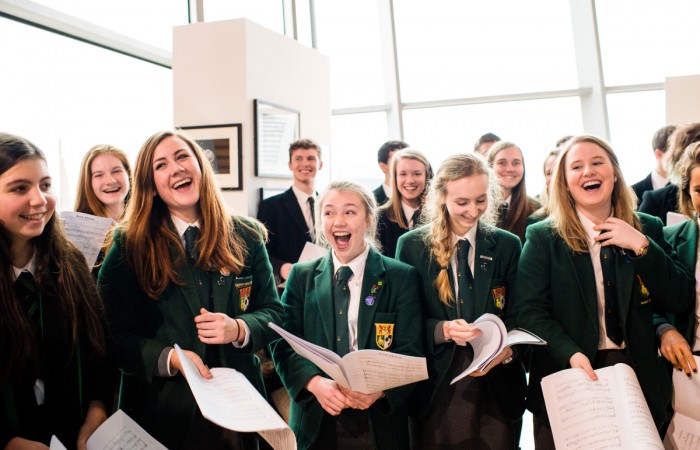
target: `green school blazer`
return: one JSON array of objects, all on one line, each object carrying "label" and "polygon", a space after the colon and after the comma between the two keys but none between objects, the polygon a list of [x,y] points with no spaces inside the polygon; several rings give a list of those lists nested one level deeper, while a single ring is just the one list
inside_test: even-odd
[{"label": "green school blazer", "polygon": [[[358,349],[380,350],[415,356],[423,356],[421,344],[421,310],[417,295],[417,275],[414,268],[379,254],[375,249],[369,249],[361,290],[358,320]],[[282,299],[286,317],[283,328],[310,342],[335,351],[335,316],[333,300],[333,261],[330,251],[326,256],[309,262],[295,264],[290,273]],[[318,435],[324,411],[313,395],[304,388],[307,382],[316,375],[327,376],[311,362],[296,354],[284,340],[280,339],[270,346],[277,370],[292,399],[290,425],[296,436],[299,449],[306,449],[314,443]],[[408,433],[407,402],[414,385],[408,385],[385,391],[386,397],[377,401],[369,408],[370,428],[376,449],[408,449]],[[393,338],[391,344],[387,349],[378,328],[379,324],[393,324]]]},{"label": "green school blazer", "polygon": [[[195,352],[204,360],[206,346],[198,338],[194,320],[202,307],[192,271],[185,261],[176,271],[185,284],[181,286],[171,283],[157,300],[149,299],[139,287],[135,275],[129,267],[125,255],[125,236],[117,229],[114,243],[105,260],[99,275],[98,286],[106,307],[111,339],[109,352],[111,360],[125,372],[122,394],[122,409],[168,448],[178,448],[188,431],[197,407],[188,385],[182,374],[171,377],[155,376],[159,356],[164,348],[177,344],[183,349]],[[233,368],[245,375],[261,394],[265,395],[264,386],[259,361],[254,352],[271,342],[277,334],[268,327],[268,322],[281,322],[283,310],[273,281],[272,269],[260,232],[248,219],[238,217],[233,219],[235,232],[242,236],[248,251],[244,269],[238,274],[222,275],[218,272],[210,272],[214,312],[221,312],[244,321],[250,329],[250,341],[246,347],[239,349],[230,344],[216,345],[222,366]]]},{"label": "green school blazer", "polygon": [[[599,331],[598,308],[594,270],[589,253],[574,253],[552,227],[551,219],[530,226],[518,269],[518,289],[516,303],[516,325],[536,334],[548,342],[547,346],[533,348],[528,389],[528,409],[546,421],[546,412],[540,384],[543,377],[569,367],[570,356],[581,351],[593,363],[598,350]],[[671,381],[658,356],[652,317],[655,307],[676,313],[688,307],[692,288],[691,277],[675,262],[673,251],[663,237],[661,220],[638,212],[644,232],[650,243],[647,255],[639,257],[616,255],[617,289],[624,339],[636,373],[652,414],[658,423],[667,419],[667,410],[671,397]]]},{"label": "green school blazer", "polygon": [[[668,227],[664,227],[664,236],[676,253],[678,260],[689,274],[694,275],[696,270],[697,259],[698,225],[696,220],[687,220],[687,221]],[[691,299],[690,306],[684,312],[676,314],[666,313],[664,318],[661,314],[656,321],[657,325],[664,322],[673,324],[684,337],[692,348],[695,338],[695,325],[696,317],[695,313],[696,301],[696,295],[694,291],[690,291]]]},{"label": "green school blazer", "polygon": [[[440,300],[434,282],[441,269],[433,256],[425,239],[429,231],[429,225],[407,232],[399,240],[396,258],[415,267],[419,275],[420,294],[425,317],[424,336],[430,379],[420,384],[415,395],[414,404],[417,416],[424,413],[430,405],[435,392],[452,363],[456,344],[452,342],[436,345],[434,341],[435,330],[440,322],[458,319],[455,307],[446,305]],[[512,328],[512,311],[518,261],[521,249],[520,238],[509,232],[493,227],[479,224],[476,236],[474,277],[475,285],[475,318],[487,313],[499,315],[508,329]],[[486,376],[491,394],[505,416],[513,420],[521,417],[525,408],[525,372],[521,360],[517,357],[513,363],[495,366]],[[452,268],[448,267],[448,275],[453,286]]]}]

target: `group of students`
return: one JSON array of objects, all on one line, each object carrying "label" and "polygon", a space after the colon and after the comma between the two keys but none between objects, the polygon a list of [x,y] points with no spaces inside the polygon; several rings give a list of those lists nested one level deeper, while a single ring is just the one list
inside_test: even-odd
[{"label": "group of students", "polygon": [[[517,448],[525,405],[534,413],[536,448],[554,448],[540,385],[542,377],[568,367],[582,368],[594,380],[594,369],[626,361],[635,371],[655,421],[660,427],[669,419],[671,388],[669,368],[657,357],[657,332],[673,338],[661,351],[677,368],[694,369],[681,361],[699,347],[694,283],[700,203],[700,144],[684,150],[680,204],[691,220],[665,235],[659,219],[635,212],[636,199],[625,183],[617,157],[608,143],[591,135],[569,139],[552,164],[545,219],[525,226],[538,206],[525,195],[522,151],[511,143],[495,143],[486,158],[469,153],[448,157],[434,174],[426,158],[414,149],[399,150],[391,160],[392,198],[378,211],[376,197],[353,181],[333,181],[314,203],[315,241],[330,248],[325,257],[289,266],[281,302],[265,244],[266,230],[258,221],[227,213],[210,166],[197,143],[179,132],[158,132],[141,146],[133,171],[119,153],[106,151],[87,160],[82,186],[92,213],[111,216],[120,223],[106,244],[96,284],[80,253],[66,240],[57,217],[45,156],[25,138],[0,133],[0,244],[2,300],[0,304],[0,448],[43,448],[54,433],[70,448],[82,448],[90,435],[117,405],[168,448],[258,448],[257,435],[227,431],[202,418],[184,377],[174,345],[178,344],[204,377],[211,378],[209,367],[231,367],[242,373],[265,396],[257,351],[268,344],[278,373],[291,398],[290,425],[301,449],[356,448]],[[429,380],[369,395],[341,387],[311,363],[298,355],[267,326],[270,322],[341,355],[364,348],[427,357]],[[449,383],[474,357],[469,342],[481,333],[472,323],[485,312],[499,315],[508,328],[523,327],[548,341],[545,347],[504,349],[488,367],[453,385]],[[382,254],[382,220],[405,225],[395,240],[394,258]]]}]

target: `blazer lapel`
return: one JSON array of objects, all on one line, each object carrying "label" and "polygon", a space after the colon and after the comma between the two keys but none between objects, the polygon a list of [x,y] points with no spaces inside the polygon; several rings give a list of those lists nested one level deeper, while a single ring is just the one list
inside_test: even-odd
[{"label": "blazer lapel", "polygon": [[335,316],[333,294],[333,262],[330,250],[327,255],[321,260],[316,269],[316,275],[314,280],[315,292],[316,296],[315,300],[317,304],[330,349],[335,349]]},{"label": "blazer lapel", "polygon": [[240,299],[235,298],[231,300],[231,294],[234,278],[232,275],[224,276],[217,272],[209,272],[211,277],[213,301],[213,305],[215,312],[223,312],[229,314],[236,309],[233,308],[229,309],[229,301],[239,301]]},{"label": "blazer lapel", "polygon": [[677,247],[676,251],[678,259],[682,262],[685,267],[692,268],[696,268],[697,250],[698,228],[697,223],[693,220],[686,222],[686,223],[680,237],[684,240]]},{"label": "blazer lapel", "polygon": [[475,247],[474,272],[475,291],[474,302],[475,319],[486,313],[488,302],[491,297],[489,292],[493,275],[494,267],[496,263],[495,259],[497,256],[495,250],[496,243],[492,234],[485,233],[483,228],[480,225],[477,230]]},{"label": "blazer lapel", "polygon": [[186,300],[194,317],[195,316],[199,316],[202,305],[198,289],[196,284],[197,282],[191,269],[186,261],[177,271],[180,278],[184,283],[179,288]]},{"label": "blazer lapel", "polygon": [[[360,295],[357,330],[358,342],[358,349],[371,348],[367,346],[368,338],[371,333],[371,329],[375,313],[379,306],[381,299],[382,293],[384,289],[378,283],[383,280],[386,271],[382,260],[380,256],[374,249],[370,248],[365,267],[363,281]],[[374,299],[373,305],[368,305],[365,300],[372,295]],[[372,294],[371,291],[373,286],[379,287],[376,293]]]},{"label": "blazer lapel", "polygon": [[[564,242],[560,241],[553,245],[563,245],[573,267],[573,273],[578,285],[581,298],[589,315],[589,320],[594,322],[598,331],[598,305],[595,279],[595,275],[590,255],[589,253],[575,253],[565,246]],[[551,281],[556,282],[556,280]]]},{"label": "blazer lapel", "polygon": [[305,220],[304,215],[297,200],[296,196],[291,188],[285,192],[285,196],[283,206],[286,210],[287,216],[292,218],[293,222],[302,230],[308,233],[308,227]]}]

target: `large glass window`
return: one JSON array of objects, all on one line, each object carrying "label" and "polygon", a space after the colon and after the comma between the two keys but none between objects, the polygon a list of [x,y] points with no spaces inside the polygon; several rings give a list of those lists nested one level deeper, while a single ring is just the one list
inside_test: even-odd
[{"label": "large glass window", "polygon": [[446,0],[438,2],[427,2],[419,0],[401,0],[394,3],[402,98],[406,102],[454,98],[465,98],[501,94],[569,89],[578,87],[569,5],[567,1],[549,0],[526,2],[515,0],[498,0],[486,2],[475,2],[459,0]]},{"label": "large glass window", "polygon": [[337,115],[332,117],[332,147],[329,171],[331,180],[352,180],[362,184],[369,189],[374,189],[382,182],[384,176],[377,163],[377,152],[381,145],[389,139],[385,112],[359,114]]},{"label": "large glass window", "polygon": [[3,131],[19,135],[31,140],[45,152],[54,181],[54,190],[59,198],[59,209],[72,209],[81,160],[89,148],[99,143],[109,143],[126,151],[132,160],[147,137],[158,130],[171,128],[173,123],[172,86],[171,70],[6,19],[0,18],[0,44],[6,61],[18,61],[5,64],[0,72],[0,86],[4,86],[0,122]]},{"label": "large glass window", "polygon": [[611,144],[618,155],[625,180],[628,184],[632,184],[646,177],[656,164],[651,143],[653,135],[658,129],[666,125],[665,116],[665,91],[647,91],[630,93],[612,94],[607,95],[607,99],[611,138]]},{"label": "large glass window", "polygon": [[385,104],[384,74],[383,65],[389,61],[383,61],[378,14],[377,0],[355,0],[351,2],[319,1],[315,2],[316,14],[317,44],[320,52],[330,57],[331,75],[331,105],[333,109],[371,105]]},{"label": "large glass window", "polygon": [[[222,20],[240,18],[246,18],[280,34],[285,34],[285,16],[284,3],[280,0],[257,0],[253,1],[243,0],[204,0],[204,17],[206,22],[218,21]],[[287,13],[292,14],[288,10]]]},{"label": "large glass window", "polygon": [[554,99],[497,103],[449,107],[408,110],[404,112],[404,126],[406,141],[426,154],[434,168],[438,167],[446,157],[458,153],[471,153],[476,140],[486,132],[494,133],[504,140],[511,141],[523,150],[526,166],[526,187],[529,196],[536,196],[544,188],[544,178],[542,166],[547,153],[554,148],[557,140],[565,135],[582,133],[582,123],[579,98],[575,97]]},{"label": "large glass window", "polygon": [[647,0],[596,0],[596,8],[605,82],[609,86],[632,84],[663,82],[665,77],[700,73],[700,60],[697,56],[700,51],[700,28],[697,21],[700,16],[700,3],[695,0],[669,0],[662,2]]},{"label": "large glass window", "polygon": [[116,32],[142,42],[158,47],[167,51],[172,51],[172,27],[188,23],[188,0],[131,0],[109,1],[83,0],[32,0],[47,7],[82,20]]}]

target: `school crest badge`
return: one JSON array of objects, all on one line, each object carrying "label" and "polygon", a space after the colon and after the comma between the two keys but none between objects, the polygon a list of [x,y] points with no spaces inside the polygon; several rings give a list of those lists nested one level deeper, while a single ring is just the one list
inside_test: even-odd
[{"label": "school crest badge", "polygon": [[240,308],[242,312],[245,312],[249,306],[250,301],[250,297],[252,286],[252,281],[248,282],[238,283],[235,285],[239,292],[240,302]]},{"label": "school crest badge", "polygon": [[643,297],[648,298],[649,296],[649,292],[647,288],[644,284],[640,276],[638,275],[637,274],[637,278],[639,282],[640,286],[640,292]]},{"label": "school crest badge", "polygon": [[506,290],[504,286],[500,286],[492,289],[492,293],[495,307],[499,310],[503,310],[505,306],[506,301],[505,296]]},{"label": "school crest badge", "polygon": [[386,350],[390,347],[393,342],[394,324],[379,323],[375,323],[376,330],[376,334],[375,338],[378,348],[382,350]]}]

